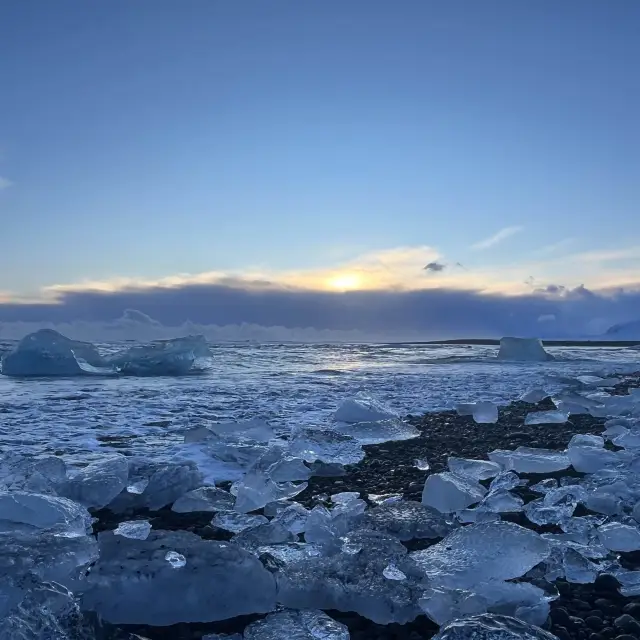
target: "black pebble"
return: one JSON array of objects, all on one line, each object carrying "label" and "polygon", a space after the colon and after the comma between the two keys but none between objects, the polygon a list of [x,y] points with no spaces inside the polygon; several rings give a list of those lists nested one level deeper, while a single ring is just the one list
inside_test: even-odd
[{"label": "black pebble", "polygon": [[615,637],[615,640],[637,640],[637,638],[638,637],[627,634],[623,634]]},{"label": "black pebble", "polygon": [[638,620],[640,617],[640,602],[631,602],[623,607],[623,612],[631,615]]},{"label": "black pebble", "polygon": [[596,578],[594,583],[594,587],[596,591],[604,591],[613,592],[617,593],[620,584],[617,579],[613,576],[609,574],[602,574]]},{"label": "black pebble", "polygon": [[572,640],[571,634],[567,630],[567,629],[561,626],[552,628],[552,633],[560,640]]},{"label": "black pebble", "polygon": [[621,629],[626,632],[634,634],[640,633],[640,624],[637,620],[628,614],[624,614],[617,618],[614,622],[615,627]]},{"label": "black pebble", "polygon": [[587,626],[595,631],[601,630],[604,625],[601,618],[595,615],[589,615],[584,621]]},{"label": "black pebble", "polygon": [[601,634],[597,633],[593,633],[589,635],[589,640],[604,640],[604,638]]},{"label": "black pebble", "polygon": [[566,609],[562,607],[558,607],[551,610],[550,615],[552,622],[556,625],[566,627],[571,626],[571,622],[570,617]]}]

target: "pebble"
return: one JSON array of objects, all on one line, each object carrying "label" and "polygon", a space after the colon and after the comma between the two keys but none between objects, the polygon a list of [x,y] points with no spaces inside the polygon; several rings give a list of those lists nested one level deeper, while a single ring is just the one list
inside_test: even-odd
[{"label": "pebble", "polygon": [[623,615],[615,619],[614,623],[615,627],[621,629],[626,632],[634,634],[640,633],[640,623],[634,618],[628,614],[623,614]]},{"label": "pebble", "polygon": [[602,619],[596,615],[589,615],[584,621],[587,626],[595,631],[601,630],[604,625]]},{"label": "pebble", "polygon": [[623,612],[631,615],[638,620],[640,617],[640,602],[631,602],[623,607]]}]

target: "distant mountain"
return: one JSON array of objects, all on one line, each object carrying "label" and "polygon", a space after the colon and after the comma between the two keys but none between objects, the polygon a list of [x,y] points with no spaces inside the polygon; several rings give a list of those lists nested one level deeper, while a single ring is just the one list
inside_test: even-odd
[{"label": "distant mountain", "polygon": [[637,320],[628,322],[616,324],[609,328],[604,335],[606,339],[617,340],[640,340],[640,320]]}]

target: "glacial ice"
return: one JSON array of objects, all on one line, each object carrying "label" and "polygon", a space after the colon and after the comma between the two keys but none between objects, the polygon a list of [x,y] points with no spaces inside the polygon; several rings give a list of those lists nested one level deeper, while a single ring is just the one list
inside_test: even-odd
[{"label": "glacial ice", "polygon": [[0,531],[23,531],[28,532],[36,530],[46,531],[58,534],[72,536],[84,536],[91,528],[91,517],[86,509],[73,501],[61,497],[24,492],[0,492]]},{"label": "glacial ice", "polygon": [[482,502],[480,503],[479,508],[496,513],[516,513],[522,511],[524,502],[520,497],[513,494],[507,490],[501,489],[502,490],[493,491],[486,495]]},{"label": "glacial ice", "polygon": [[252,515],[241,513],[234,511],[221,511],[216,514],[211,522],[212,525],[218,528],[235,533],[239,533],[250,528],[259,526],[263,524],[267,524],[269,521],[265,516],[259,515]]},{"label": "glacial ice", "polygon": [[520,401],[532,404],[536,404],[547,398],[549,394],[542,388],[537,387],[531,389],[520,396],[519,399]]},{"label": "glacial ice", "polygon": [[497,476],[501,471],[501,467],[497,463],[489,461],[466,459],[450,456],[447,460],[447,466],[452,473],[462,476],[470,478],[476,481],[486,480]]},{"label": "glacial ice", "polygon": [[552,424],[563,424],[567,422],[569,414],[561,411],[551,410],[550,411],[532,412],[527,414],[525,420],[525,425]]},{"label": "glacial ice", "polygon": [[374,398],[364,393],[360,393],[353,398],[345,400],[336,411],[333,417],[336,422],[352,423],[384,421],[385,420],[395,419],[399,416]]},{"label": "glacial ice", "polygon": [[381,505],[369,510],[364,513],[361,525],[362,529],[371,529],[397,538],[402,541],[415,539],[444,537],[454,526],[440,512],[417,502],[402,500],[394,503]]},{"label": "glacial ice", "polygon": [[[417,603],[424,589],[424,578],[422,573],[408,557],[406,548],[396,539],[372,531],[359,531],[346,536],[347,547],[355,549],[353,553],[338,553],[328,556],[309,557],[286,564],[276,575],[278,586],[278,603],[284,606],[298,609],[317,608],[325,610],[354,611],[380,624],[398,623],[403,624],[412,620],[421,613]],[[388,580],[382,572],[391,564],[407,576],[405,580]]]},{"label": "glacial ice", "polygon": [[468,478],[449,472],[443,472],[429,475],[425,482],[422,497],[423,504],[434,508],[443,513],[450,513],[464,509],[481,500],[486,495],[487,491],[483,486]]},{"label": "glacial ice", "polygon": [[137,345],[115,355],[108,359],[109,364],[119,373],[123,375],[140,376],[182,376],[197,372],[201,370],[200,362],[212,356],[204,336],[199,335],[173,339],[157,341],[146,345]]},{"label": "glacial ice", "polygon": [[598,528],[598,536],[601,543],[608,549],[613,551],[624,552],[636,551],[640,549],[640,530],[637,526],[626,525],[619,522],[612,522],[604,524]]},{"label": "glacial ice", "polygon": [[147,539],[152,528],[150,523],[145,520],[139,520],[135,521],[121,522],[114,531],[114,535],[119,535],[128,538],[143,540]]},{"label": "glacial ice", "polygon": [[497,404],[489,401],[477,401],[479,402],[465,403],[461,403],[456,406],[457,413],[461,416],[471,416],[476,423],[483,424],[497,423],[499,417]]},{"label": "glacial ice", "polygon": [[293,430],[289,451],[291,455],[301,457],[307,462],[313,462],[317,460],[327,463],[336,463],[344,465],[357,464],[365,457],[365,453],[360,443],[354,438],[334,430],[323,429],[299,428]]},{"label": "glacial ice", "polygon": [[292,503],[277,514],[272,521],[272,523],[281,525],[286,529],[295,534],[300,534],[305,530],[306,524],[311,512],[298,503]]},{"label": "glacial ice", "polygon": [[512,361],[548,361],[556,359],[544,350],[542,343],[539,339],[533,338],[526,338],[504,337],[500,341],[500,347],[497,357],[499,360]]},{"label": "glacial ice", "polygon": [[454,621],[446,625],[431,640],[558,640],[556,636],[538,627],[509,616],[490,614],[483,614]]},{"label": "glacial ice", "polygon": [[233,537],[232,541],[239,546],[257,555],[259,547],[293,543],[297,541],[297,535],[278,522],[269,522],[253,527],[246,528]]},{"label": "glacial ice", "polygon": [[420,433],[416,428],[407,423],[397,419],[390,419],[377,421],[352,423],[337,424],[334,427],[339,433],[353,437],[362,445],[380,444],[385,442],[407,440],[418,437]]},{"label": "glacial ice", "polygon": [[127,486],[129,471],[129,465],[126,457],[120,454],[112,454],[103,459],[88,465],[79,471],[62,485],[58,490],[58,494],[64,496],[81,504],[88,508],[101,509],[113,501]]},{"label": "glacial ice", "polygon": [[258,471],[249,471],[236,486],[236,495],[235,510],[241,513],[247,513],[261,508],[271,502],[288,499],[302,492],[306,487],[308,483],[302,483],[295,485],[291,483],[276,483],[265,473]]},{"label": "glacial ice", "polygon": [[216,487],[208,486],[203,486],[188,492],[183,495],[174,502],[172,506],[172,511],[179,513],[202,512],[212,512],[232,510],[236,499],[228,492]]},{"label": "glacial ice", "polygon": [[490,460],[499,464],[506,470],[511,470],[521,473],[552,473],[566,469],[571,465],[570,460],[565,452],[538,448],[518,447],[514,451],[502,450],[495,450],[487,455]]},{"label": "glacial ice", "polygon": [[268,615],[267,617],[250,624],[244,631],[244,640],[349,640],[350,636],[347,627],[331,618],[323,612],[318,610],[282,610]]},{"label": "glacial ice", "polygon": [[67,474],[66,465],[61,458],[54,456],[48,456],[35,460],[29,457],[13,452],[5,452],[0,460],[0,489],[24,491],[56,495],[60,485],[67,481]]},{"label": "glacial ice", "polygon": [[188,492],[199,487],[203,484],[201,474],[194,463],[160,465],[149,478],[149,482],[140,497],[141,504],[151,510],[157,510],[174,502]]},{"label": "glacial ice", "polygon": [[[276,596],[274,578],[253,555],[235,544],[204,540],[188,532],[153,531],[145,541],[115,536],[109,532],[99,534],[100,557],[84,581],[82,597],[82,608],[94,611],[109,622],[116,624],[134,624],[169,625],[185,622],[207,622],[255,613],[266,613],[274,609]],[[165,558],[169,552],[177,554],[172,562],[181,566],[173,567],[171,559]]]},{"label": "glacial ice", "polygon": [[473,588],[477,584],[490,581],[505,580],[521,577],[534,566],[543,561],[550,553],[550,544],[536,533],[518,525],[506,522],[492,522],[494,523],[474,524],[456,529],[440,542],[426,549],[410,553],[411,557],[418,566],[424,570],[433,586],[457,589]]},{"label": "glacial ice", "polygon": [[105,375],[109,373],[109,369],[104,367],[105,363],[96,349],[91,344],[71,340],[51,329],[42,329],[23,338],[13,350],[3,356],[1,364],[1,373],[7,376],[22,377],[100,375]]}]

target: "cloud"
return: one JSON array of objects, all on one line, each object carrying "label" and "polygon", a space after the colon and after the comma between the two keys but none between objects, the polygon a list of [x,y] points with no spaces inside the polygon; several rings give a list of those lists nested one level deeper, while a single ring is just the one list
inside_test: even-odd
[{"label": "cloud", "polygon": [[444,271],[446,267],[446,265],[438,262],[430,262],[425,267],[424,265],[423,270],[431,273],[435,273]]},{"label": "cloud", "polygon": [[506,227],[500,230],[493,235],[478,242],[472,245],[471,249],[482,250],[495,246],[508,238],[522,231],[524,227],[518,226],[509,226],[511,227]]},{"label": "cloud", "polygon": [[541,256],[553,254],[565,249],[575,244],[578,239],[571,237],[569,237],[542,247],[535,251],[534,253]]},{"label": "cloud", "polygon": [[62,294],[56,303],[0,304],[0,338],[18,338],[38,328],[52,327],[71,337],[95,341],[140,340],[174,337],[191,333],[202,333],[212,340],[287,340],[315,342],[344,341],[404,341],[464,337],[500,337],[504,335],[538,336],[543,338],[579,337],[614,324],[640,318],[640,287],[634,290],[618,289],[593,292],[585,287],[570,288],[555,284],[525,295],[507,296],[503,294],[441,288],[419,290],[315,291],[279,286],[273,283],[249,286],[242,281],[228,278],[225,283],[192,284],[174,287],[131,288],[119,291],[70,291]]},{"label": "cloud", "polygon": [[6,189],[7,188],[13,185],[13,183],[9,180],[1,176],[0,177],[0,190]]}]

